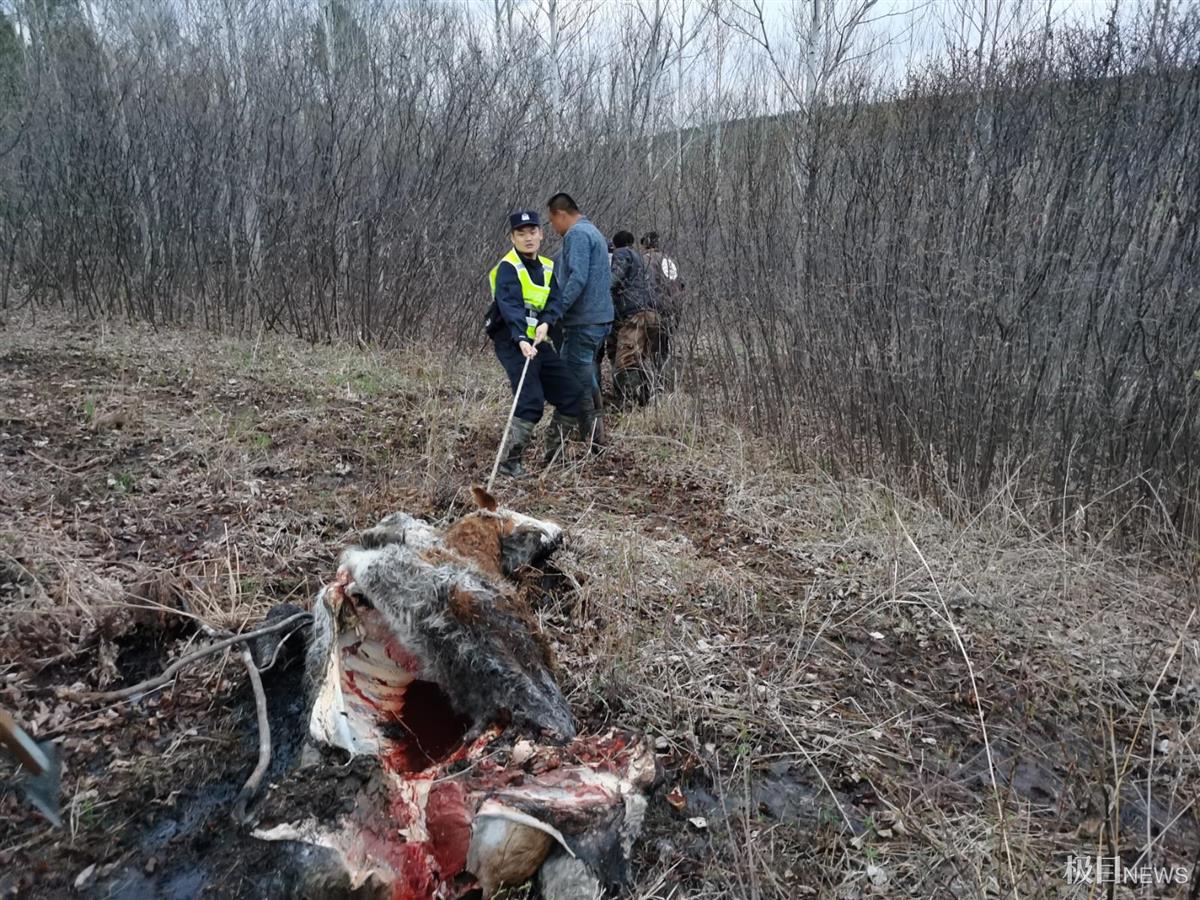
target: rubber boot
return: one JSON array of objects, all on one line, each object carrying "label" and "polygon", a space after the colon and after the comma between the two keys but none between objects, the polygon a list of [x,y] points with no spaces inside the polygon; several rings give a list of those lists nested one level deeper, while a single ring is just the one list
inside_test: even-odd
[{"label": "rubber boot", "polygon": [[607,446],[608,442],[604,414],[604,406],[603,395],[600,389],[593,389],[593,406],[595,410],[595,414],[593,438],[593,443],[601,448]]},{"label": "rubber boot", "polygon": [[614,385],[617,401],[621,408],[627,410],[639,402],[641,391],[641,371],[632,368],[617,372],[614,376]]},{"label": "rubber boot", "polygon": [[522,455],[532,436],[536,424],[519,418],[514,418],[510,427],[506,446],[502,453],[501,462],[498,468],[498,473],[508,477],[521,478],[527,474],[522,463]]},{"label": "rubber boot", "polygon": [[566,460],[566,443],[572,431],[579,427],[579,422],[577,418],[556,412],[547,431],[544,455],[544,463],[548,465],[557,459],[560,463]]},{"label": "rubber boot", "polygon": [[581,414],[579,422],[579,432],[580,438],[588,447],[590,452],[597,453],[603,449],[604,427],[603,418],[601,412],[597,410],[592,391],[586,391],[581,401]]},{"label": "rubber boot", "polygon": [[592,439],[596,413],[591,387],[586,387],[580,398],[579,436],[581,441],[590,445]]},{"label": "rubber boot", "polygon": [[638,379],[636,397],[639,406],[646,406],[649,402],[652,395],[652,389],[653,385],[651,377],[645,370],[637,370],[637,377]]},{"label": "rubber boot", "polygon": [[624,411],[628,408],[627,393],[628,395],[628,377],[626,371],[622,370],[613,372],[613,400],[614,404],[619,410]]}]

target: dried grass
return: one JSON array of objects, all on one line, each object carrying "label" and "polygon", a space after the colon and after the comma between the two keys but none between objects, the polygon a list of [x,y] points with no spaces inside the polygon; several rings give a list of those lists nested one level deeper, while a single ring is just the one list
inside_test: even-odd
[{"label": "dried grass", "polygon": [[[556,563],[579,584],[571,606],[542,610],[573,708],[594,727],[609,722],[645,729],[658,739],[670,789],[683,789],[684,810],[656,796],[638,859],[639,897],[1083,897],[1063,880],[1066,855],[1116,844],[1157,864],[1194,864],[1184,854],[1200,831],[1194,801],[1200,794],[1200,645],[1190,623],[1197,596],[1187,549],[1169,536],[1138,553],[1117,553],[1098,535],[1038,532],[1006,486],[983,507],[949,517],[871,480],[832,479],[816,467],[797,472],[750,435],[701,415],[699,406],[678,392],[613,423],[614,450],[593,459],[579,454],[541,479],[499,485],[502,503],[565,524],[571,541]],[[285,341],[230,342],[188,333],[102,327],[94,337],[43,326],[0,335],[0,362],[22,349],[56,354],[63,373],[42,384],[7,367],[3,417],[29,428],[4,444],[0,550],[11,598],[0,627],[5,646],[29,647],[31,621],[44,631],[39,659],[86,645],[114,617],[184,612],[217,629],[241,629],[279,600],[304,601],[330,572],[339,547],[391,509],[450,519],[469,507],[468,485],[486,475],[506,411],[507,392],[494,360],[313,348]],[[122,431],[89,433],[78,412],[88,395],[103,407],[137,406]],[[43,715],[32,667],[19,666],[1,691],[28,718]],[[9,450],[39,439],[37,422],[59,421],[62,444],[37,449],[67,474]],[[98,725],[69,711],[42,720],[65,734]],[[199,672],[209,696],[237,669]],[[1152,805],[1170,825],[1158,831],[1135,807]],[[63,355],[63,334],[76,336],[79,356]],[[128,472],[129,490],[106,483]],[[71,472],[98,455],[104,463]]]}]

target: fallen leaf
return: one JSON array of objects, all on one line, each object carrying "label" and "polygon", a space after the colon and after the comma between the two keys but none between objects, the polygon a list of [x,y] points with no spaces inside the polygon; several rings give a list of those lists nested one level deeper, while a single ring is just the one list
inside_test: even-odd
[{"label": "fallen leaf", "polygon": [[707,821],[705,817],[697,816],[688,819],[689,824],[698,829],[703,830],[707,828]]},{"label": "fallen leaf", "polygon": [[681,811],[686,807],[686,799],[679,787],[677,786],[665,796],[667,801],[673,808]]},{"label": "fallen leaf", "polygon": [[81,871],[74,880],[74,888],[78,891],[82,891],[89,881],[96,870],[96,864],[93,863]]},{"label": "fallen leaf", "polygon": [[888,880],[887,872],[881,867],[873,864],[868,864],[866,871],[867,876],[872,885],[881,886],[885,884]]}]

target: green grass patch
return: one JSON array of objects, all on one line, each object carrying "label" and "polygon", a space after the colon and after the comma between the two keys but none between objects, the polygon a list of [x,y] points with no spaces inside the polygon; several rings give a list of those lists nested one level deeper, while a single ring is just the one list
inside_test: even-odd
[{"label": "green grass patch", "polygon": [[107,477],[106,482],[108,487],[112,490],[118,493],[125,494],[131,493],[134,489],[136,484],[136,478],[130,473],[124,472],[114,474],[110,473]]}]

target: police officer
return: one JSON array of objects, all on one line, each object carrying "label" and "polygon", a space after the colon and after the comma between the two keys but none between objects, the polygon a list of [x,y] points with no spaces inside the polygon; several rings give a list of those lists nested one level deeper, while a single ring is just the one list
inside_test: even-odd
[{"label": "police officer", "polygon": [[547,339],[551,327],[560,319],[564,311],[556,280],[552,279],[554,261],[538,255],[543,237],[539,215],[533,210],[517,210],[509,218],[511,249],[489,273],[493,301],[484,325],[515,394],[527,359],[529,365],[498,471],[513,478],[525,475],[521,457],[543,412],[547,400],[556,408],[547,437],[545,456],[546,463],[565,452],[564,441],[579,424],[580,392],[578,380]]}]

